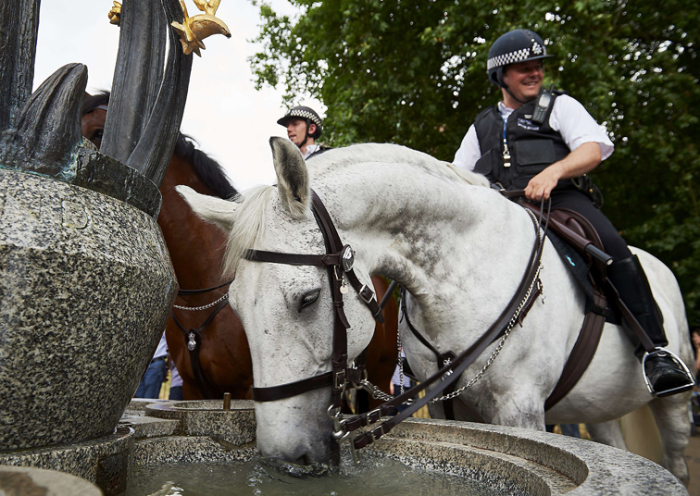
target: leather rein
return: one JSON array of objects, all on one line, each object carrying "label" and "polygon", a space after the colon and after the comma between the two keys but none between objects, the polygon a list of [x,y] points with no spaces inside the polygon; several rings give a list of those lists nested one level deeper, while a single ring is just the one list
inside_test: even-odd
[{"label": "leather rein", "polygon": [[[524,276],[511,300],[499,317],[479,339],[467,349],[440,367],[436,373],[421,383],[368,413],[357,414],[340,418],[342,395],[346,387],[362,388],[362,369],[348,366],[347,343],[347,330],[350,326],[344,314],[342,295],[346,293],[345,277],[368,307],[377,321],[383,322],[383,315],[372,290],[358,280],[352,269],[354,254],[349,245],[343,245],[331,218],[318,195],[312,190],[312,211],[322,232],[327,254],[319,255],[294,254],[254,250],[249,250],[245,256],[246,260],[293,265],[308,265],[326,267],[332,292],[334,316],[332,371],[306,379],[273,387],[253,388],[253,400],[258,401],[275,401],[328,386],[332,386],[332,402],[327,412],[334,422],[333,438],[339,442],[349,438],[353,451],[365,447],[389,432],[392,428],[431,401],[453,384],[461,375],[501,333],[510,331],[517,322],[523,309],[530,304],[541,284],[539,277],[544,243],[544,233],[541,228],[547,229],[548,217],[543,225],[541,216],[535,224],[537,235]],[[384,416],[395,412],[395,407],[417,397],[423,390],[425,395],[374,429],[355,436],[356,430],[377,422]]]}]

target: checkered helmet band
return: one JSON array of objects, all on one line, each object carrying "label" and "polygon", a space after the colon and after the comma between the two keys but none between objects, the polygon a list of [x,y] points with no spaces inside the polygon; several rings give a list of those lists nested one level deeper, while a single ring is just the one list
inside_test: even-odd
[{"label": "checkered helmet band", "polygon": [[322,126],[322,122],[318,115],[309,111],[302,109],[293,108],[287,113],[286,118],[298,117],[299,118],[308,119],[319,127]]},{"label": "checkered helmet band", "polygon": [[500,67],[534,58],[544,57],[547,56],[546,48],[533,39],[532,47],[524,48],[489,58],[487,62],[487,71]]}]

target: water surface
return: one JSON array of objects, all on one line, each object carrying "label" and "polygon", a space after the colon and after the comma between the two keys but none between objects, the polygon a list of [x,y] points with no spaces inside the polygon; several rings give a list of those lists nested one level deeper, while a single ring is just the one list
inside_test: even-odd
[{"label": "water surface", "polygon": [[246,462],[218,462],[169,464],[137,469],[130,475],[128,488],[124,496],[210,496],[231,495],[278,496],[301,495],[356,496],[457,496],[494,496],[500,493],[472,480],[410,468],[396,461],[388,459],[365,459],[358,465],[344,463],[338,473],[316,476],[297,477],[280,472],[257,459]]}]

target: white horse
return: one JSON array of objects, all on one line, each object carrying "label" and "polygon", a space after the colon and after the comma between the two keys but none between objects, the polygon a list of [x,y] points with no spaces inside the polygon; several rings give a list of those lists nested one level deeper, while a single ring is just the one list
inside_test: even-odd
[{"label": "white horse", "polygon": [[[310,183],[330,212],[343,242],[356,250],[355,271],[362,282],[370,284],[370,275],[379,274],[399,282],[410,292],[409,315],[412,322],[438,350],[460,352],[474,342],[497,318],[515,292],[525,270],[536,235],[533,223],[525,210],[500,196],[481,175],[460,171],[425,154],[399,146],[365,144],[329,151],[305,164],[297,148],[287,140],[271,138],[278,187],[260,187],[246,193],[235,203],[207,197],[181,186],[179,190],[197,214],[230,233],[225,271],[237,275],[230,287],[230,301],[244,325],[252,353],[255,387],[270,387],[315,376],[331,369],[332,335],[331,294],[325,269],[255,262],[241,257],[249,249],[306,254],[325,254],[323,239],[309,208]],[[591,432],[608,442],[623,443],[612,420],[649,403],[656,417],[664,442],[664,466],[686,483],[689,474],[682,455],[690,433],[686,393],[654,400],[648,392],[632,345],[621,328],[606,324],[598,350],[587,372],[569,394],[545,415],[544,402],[557,382],[583,321],[584,295],[549,242],[543,252],[541,278],[544,296],[537,300],[521,327],[517,326],[487,373],[455,401],[456,418],[465,418],[462,402],[476,409],[489,423],[544,430],[545,423],[604,423]],[[326,413],[330,400],[329,387],[278,401],[256,403],[258,449],[263,455],[300,463],[327,462],[332,425]],[[636,249],[663,315],[670,349],[689,364],[691,353],[685,310],[677,282],[669,269],[649,254]],[[352,291],[345,298],[345,312],[352,327],[348,333],[348,355],[355,358],[369,343],[374,323],[362,300]],[[421,380],[437,371],[436,357],[405,328],[399,330],[410,365]],[[494,349],[493,343],[461,377],[456,387],[462,387],[482,368]],[[441,408],[433,408],[431,415],[442,416]]]}]

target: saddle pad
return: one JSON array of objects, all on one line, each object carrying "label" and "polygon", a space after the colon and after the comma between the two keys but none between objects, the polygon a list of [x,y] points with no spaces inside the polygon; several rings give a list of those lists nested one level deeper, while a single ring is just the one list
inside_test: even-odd
[{"label": "saddle pad", "polygon": [[[571,273],[584,293],[586,299],[584,313],[588,313],[593,306],[593,286],[589,274],[589,269],[584,259],[572,246],[551,230],[547,230],[546,234],[552,244],[564,263]],[[621,325],[621,319],[617,311],[612,309],[608,306],[605,312],[606,322],[618,325]]]}]

